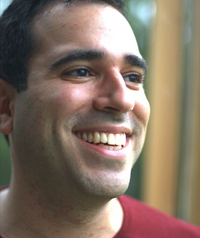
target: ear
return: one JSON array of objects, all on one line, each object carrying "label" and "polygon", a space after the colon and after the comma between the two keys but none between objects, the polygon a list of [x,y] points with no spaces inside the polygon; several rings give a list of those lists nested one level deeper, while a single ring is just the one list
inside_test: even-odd
[{"label": "ear", "polygon": [[13,107],[14,96],[16,92],[14,88],[9,84],[5,82],[6,81],[0,79],[0,132],[1,132],[6,135],[10,134],[12,132],[13,128],[13,116],[14,112]]}]

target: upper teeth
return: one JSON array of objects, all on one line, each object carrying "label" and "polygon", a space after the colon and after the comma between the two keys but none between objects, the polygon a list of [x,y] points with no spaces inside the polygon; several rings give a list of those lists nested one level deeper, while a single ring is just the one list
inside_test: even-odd
[{"label": "upper teeth", "polygon": [[96,144],[100,143],[112,145],[120,145],[125,146],[126,142],[126,137],[125,133],[121,134],[117,134],[101,132],[76,132],[77,136],[85,141]]}]

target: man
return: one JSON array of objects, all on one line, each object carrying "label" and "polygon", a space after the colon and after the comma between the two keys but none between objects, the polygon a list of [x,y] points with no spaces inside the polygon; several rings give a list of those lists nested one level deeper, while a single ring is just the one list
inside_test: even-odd
[{"label": "man", "polygon": [[54,237],[59,238],[94,237],[99,238],[162,237],[195,238],[200,237],[200,229],[160,213],[130,198],[121,195],[126,191],[130,178],[130,172],[141,151],[143,145],[150,112],[150,108],[143,89],[143,82],[146,69],[146,64],[139,52],[136,40],[129,24],[123,15],[123,5],[122,1],[104,0],[97,1],[85,0],[14,0],[2,17],[0,24],[1,45],[0,72],[0,131],[9,137],[13,169],[10,187],[1,190],[1,224],[0,233],[3,238],[44,238]]}]

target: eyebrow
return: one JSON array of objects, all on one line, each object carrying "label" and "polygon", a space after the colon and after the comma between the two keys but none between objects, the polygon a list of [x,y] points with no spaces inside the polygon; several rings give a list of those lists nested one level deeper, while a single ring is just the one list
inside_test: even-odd
[{"label": "eyebrow", "polygon": [[[60,58],[51,65],[50,66],[50,70],[54,70],[64,64],[70,63],[74,61],[86,61],[101,60],[106,59],[106,55],[105,51],[101,50],[72,50],[65,56]],[[145,74],[147,70],[147,66],[145,61],[144,59],[137,56],[138,55],[130,54],[125,54],[124,58],[124,62],[132,66],[136,66],[142,68]]]},{"label": "eyebrow", "polygon": [[129,54],[131,55],[126,55],[125,57],[125,61],[126,63],[131,65],[133,66],[137,66],[143,69],[144,73],[145,74],[147,70],[147,66],[146,61],[142,58],[139,57],[135,55]]},{"label": "eyebrow", "polygon": [[71,51],[65,56],[59,59],[50,66],[50,70],[54,70],[64,64],[66,64],[75,61],[81,60],[86,61],[101,60],[105,58],[105,53],[104,51],[96,50],[74,50],[72,51]]}]

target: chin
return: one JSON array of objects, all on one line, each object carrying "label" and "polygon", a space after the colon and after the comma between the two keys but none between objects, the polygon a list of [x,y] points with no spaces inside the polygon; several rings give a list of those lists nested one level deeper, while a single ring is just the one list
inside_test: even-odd
[{"label": "chin", "polygon": [[110,199],[115,198],[125,193],[129,185],[130,179],[130,172],[125,172],[127,173],[113,176],[105,175],[100,178],[95,178],[93,177],[92,179],[86,178],[88,179],[84,181],[84,188],[85,192],[90,194],[92,196],[100,198],[105,198]]}]

